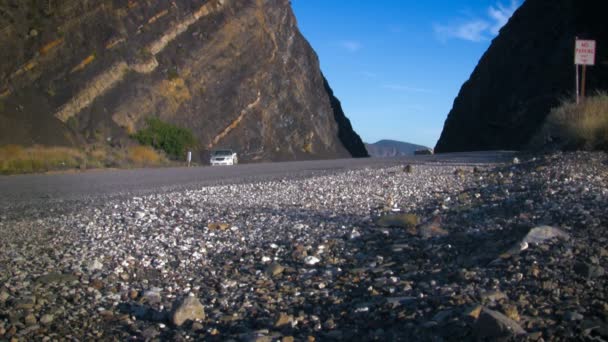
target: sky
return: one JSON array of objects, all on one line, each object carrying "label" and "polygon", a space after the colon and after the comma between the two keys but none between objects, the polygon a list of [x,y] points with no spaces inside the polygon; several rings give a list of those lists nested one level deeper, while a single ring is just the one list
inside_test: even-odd
[{"label": "sky", "polygon": [[355,130],[365,142],[372,143],[382,139],[391,139],[433,147],[440,136],[444,122],[462,85],[469,77],[479,60],[501,28],[521,4],[522,0],[467,0],[453,1],[425,0],[384,0],[374,1],[348,0],[291,0],[300,30],[318,54],[322,70],[343,107]]}]

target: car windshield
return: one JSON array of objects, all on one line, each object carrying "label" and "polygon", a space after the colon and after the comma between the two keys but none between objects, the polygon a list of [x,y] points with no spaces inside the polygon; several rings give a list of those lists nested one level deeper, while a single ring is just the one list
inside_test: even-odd
[{"label": "car windshield", "polygon": [[214,156],[228,156],[232,154],[232,152],[228,150],[219,150],[214,152]]}]

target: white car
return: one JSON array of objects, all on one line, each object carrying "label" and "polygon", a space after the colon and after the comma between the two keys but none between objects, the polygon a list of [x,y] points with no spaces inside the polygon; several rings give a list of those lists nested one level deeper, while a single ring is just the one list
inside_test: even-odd
[{"label": "white car", "polygon": [[210,163],[212,166],[219,165],[237,165],[238,161],[237,153],[231,150],[216,150],[211,153]]},{"label": "white car", "polygon": [[426,148],[424,149],[415,150],[414,155],[432,155],[434,154],[434,150],[430,148]]}]

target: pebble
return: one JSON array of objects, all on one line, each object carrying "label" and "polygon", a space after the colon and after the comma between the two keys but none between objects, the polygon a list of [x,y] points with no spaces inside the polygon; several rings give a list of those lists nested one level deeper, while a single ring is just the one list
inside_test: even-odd
[{"label": "pebble", "polygon": [[568,311],[564,316],[564,319],[567,321],[580,321],[584,319],[584,316],[577,312]]},{"label": "pebble", "polygon": [[25,317],[25,321],[26,325],[35,325],[37,323],[37,319],[36,319],[35,315],[31,314],[29,314]]},{"label": "pebble", "polygon": [[192,296],[189,296],[184,299],[180,301],[175,302],[173,311],[171,317],[171,322],[176,326],[181,326],[185,322],[189,320],[195,321],[196,320],[201,320],[205,319],[205,311],[203,306],[197,298]]},{"label": "pebble", "polygon": [[603,267],[596,265],[589,264],[584,262],[579,262],[574,265],[574,271],[579,275],[585,278],[597,278],[601,277],[605,275],[605,271]]},{"label": "pebble", "polygon": [[412,173],[405,173],[402,166],[328,171],[305,177],[202,186],[133,197],[127,195],[98,202],[50,203],[35,209],[1,208],[0,292],[0,339],[44,340],[48,339],[117,340],[449,340],[524,338],[517,334],[530,330],[526,338],[569,340],[579,335],[602,337],[608,312],[605,290],[608,286],[604,267],[608,260],[606,226],[608,191],[608,157],[602,153],[558,153],[537,156],[524,162],[473,167],[430,162],[416,165]]},{"label": "pebble", "polygon": [[54,319],[54,316],[51,314],[44,314],[40,319],[40,323],[44,325],[48,325],[52,323]]},{"label": "pebble", "polygon": [[404,228],[406,229],[415,227],[419,223],[419,219],[417,215],[413,214],[403,214],[397,215],[391,214],[389,215],[381,216],[376,220],[376,224],[381,227],[389,227]]},{"label": "pebble", "polygon": [[487,291],[489,292],[482,293],[480,297],[482,301],[498,302],[499,301],[508,299],[507,295],[504,293],[500,291]]},{"label": "pebble", "polygon": [[90,271],[95,271],[100,270],[103,268],[103,264],[97,259],[94,259],[94,260],[87,264],[87,269]]},{"label": "pebble", "polygon": [[438,237],[442,237],[450,234],[449,232],[441,227],[441,219],[438,215],[423,224],[417,227],[416,230],[418,235],[425,239],[433,238]]},{"label": "pebble", "polygon": [[320,259],[314,256],[308,256],[304,258],[304,260],[305,264],[310,265],[315,265],[319,263],[320,261]]},{"label": "pebble", "polygon": [[290,324],[294,321],[294,318],[292,316],[282,312],[276,320],[274,327],[281,327]]},{"label": "pebble", "polygon": [[286,268],[281,265],[276,263],[272,263],[267,269],[267,273],[275,277],[279,275],[284,272],[285,269]]}]

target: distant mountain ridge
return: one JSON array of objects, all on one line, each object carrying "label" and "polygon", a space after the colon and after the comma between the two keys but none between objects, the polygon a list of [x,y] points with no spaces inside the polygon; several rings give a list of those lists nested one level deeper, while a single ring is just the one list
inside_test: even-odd
[{"label": "distant mountain ridge", "polygon": [[365,144],[367,150],[370,156],[375,157],[393,157],[400,156],[413,155],[416,150],[427,149],[429,148],[421,145],[398,141],[392,140],[384,139],[372,144]]}]

